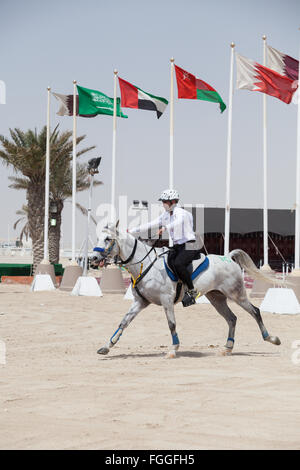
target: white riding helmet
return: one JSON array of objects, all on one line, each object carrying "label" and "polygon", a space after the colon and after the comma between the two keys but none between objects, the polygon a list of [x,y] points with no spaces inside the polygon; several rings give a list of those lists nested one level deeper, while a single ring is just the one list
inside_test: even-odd
[{"label": "white riding helmet", "polygon": [[176,200],[178,201],[179,199],[179,194],[177,190],[171,189],[167,189],[163,191],[159,199],[159,201]]}]

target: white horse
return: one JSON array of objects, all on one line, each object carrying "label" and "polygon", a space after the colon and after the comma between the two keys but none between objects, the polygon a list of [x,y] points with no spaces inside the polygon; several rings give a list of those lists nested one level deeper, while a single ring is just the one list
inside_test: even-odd
[{"label": "white horse", "polygon": [[[172,338],[172,348],[168,355],[170,357],[175,357],[180,344],[176,329],[176,323],[174,311],[174,302],[176,295],[177,282],[172,281],[167,273],[163,257],[167,258],[167,248],[150,249],[148,245],[135,239],[131,234],[120,232],[115,224],[110,224],[101,233],[90,264],[95,267],[102,264],[105,259],[111,259],[117,256],[121,259],[122,265],[126,267],[133,279],[133,292],[134,300],[129,310],[122,320],[118,328],[106,344],[98,350],[98,354],[108,354],[109,350],[117,343],[124,330],[140,311],[152,303],[160,305],[164,308]],[[243,250],[237,249],[230,252],[228,256],[208,255],[209,265],[194,281],[194,286],[201,295],[205,295],[218,312],[227,321],[229,328],[228,337],[223,354],[229,354],[233,351],[236,322],[237,318],[227,304],[227,299],[233,300],[250,314],[256,321],[260,329],[263,339],[275,345],[281,345],[279,338],[275,336],[270,336],[263,322],[259,309],[250,303],[247,297],[241,268],[254,277],[271,281],[258,270],[249,256]],[[182,301],[184,293],[184,286],[177,297],[176,302]],[[199,265],[199,261],[193,261],[193,270]]]}]

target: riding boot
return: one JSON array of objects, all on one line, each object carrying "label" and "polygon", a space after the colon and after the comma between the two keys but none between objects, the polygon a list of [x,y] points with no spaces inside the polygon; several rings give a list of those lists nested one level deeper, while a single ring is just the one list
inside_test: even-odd
[{"label": "riding boot", "polygon": [[194,289],[189,289],[191,290],[187,290],[182,300],[182,303],[184,307],[187,307],[192,305],[196,303],[196,301],[197,291]]}]

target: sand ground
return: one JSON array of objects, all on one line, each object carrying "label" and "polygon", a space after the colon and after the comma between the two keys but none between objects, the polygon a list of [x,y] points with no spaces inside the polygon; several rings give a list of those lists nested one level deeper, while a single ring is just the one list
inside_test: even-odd
[{"label": "sand ground", "polygon": [[232,309],[238,316],[235,351],[230,358],[218,355],[227,338],[227,325],[211,306],[206,304],[193,306],[185,309],[180,305],[176,306],[177,329],[181,342],[181,348],[176,359],[165,359],[171,340],[164,312],[160,307],[150,306],[140,313],[108,356],[98,356],[95,351],[112,335],[131,303],[120,295],[106,295],[101,298],[75,297],[60,291],[31,293],[28,286],[0,285],[0,339],[6,344],[6,364],[0,365],[0,449],[7,449],[239,449],[300,449],[300,366],[291,361],[293,341],[300,340],[300,315],[286,315],[262,314],[269,333],[280,336],[283,345],[278,347],[262,341],[257,325],[251,317],[235,304]]}]

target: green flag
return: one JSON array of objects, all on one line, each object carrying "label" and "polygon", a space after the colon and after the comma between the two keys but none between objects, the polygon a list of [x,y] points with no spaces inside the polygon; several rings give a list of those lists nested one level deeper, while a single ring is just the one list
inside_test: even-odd
[{"label": "green flag", "polygon": [[[78,94],[79,98],[79,114],[86,115],[104,114],[109,115],[113,115],[114,99],[96,90],[88,89],[77,85]],[[117,98],[117,116],[127,118],[128,116],[124,115],[121,110],[120,102],[120,98]]]}]

